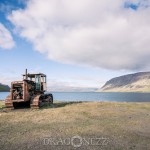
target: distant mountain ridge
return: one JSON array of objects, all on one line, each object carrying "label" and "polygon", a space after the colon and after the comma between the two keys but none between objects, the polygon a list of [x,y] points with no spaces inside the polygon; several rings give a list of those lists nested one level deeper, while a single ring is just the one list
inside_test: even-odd
[{"label": "distant mountain ridge", "polygon": [[10,87],[7,85],[3,85],[5,84],[0,83],[0,92],[9,92],[10,91]]},{"label": "distant mountain ridge", "polygon": [[111,80],[107,81],[105,85],[99,90],[97,91],[110,92],[150,92],[150,72],[140,72],[138,73],[137,73],[125,75],[118,77],[112,78]]}]

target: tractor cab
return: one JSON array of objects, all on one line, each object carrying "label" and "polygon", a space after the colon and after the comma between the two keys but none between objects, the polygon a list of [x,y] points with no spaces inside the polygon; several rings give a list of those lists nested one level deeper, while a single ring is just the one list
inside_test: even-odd
[{"label": "tractor cab", "polygon": [[46,90],[46,75],[42,73],[35,74],[31,74],[27,73],[29,74],[24,74],[23,76],[23,80],[27,80],[26,81],[35,83],[35,90],[38,91],[45,92]]}]

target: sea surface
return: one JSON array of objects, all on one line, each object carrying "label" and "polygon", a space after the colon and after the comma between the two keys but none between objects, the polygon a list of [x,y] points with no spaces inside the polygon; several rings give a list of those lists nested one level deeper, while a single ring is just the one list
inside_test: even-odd
[{"label": "sea surface", "polygon": [[[54,102],[55,100],[62,101],[101,101],[124,102],[150,102],[150,93],[111,93],[95,92],[52,92],[54,98]],[[9,93],[10,92],[0,92],[0,100],[4,100]]]}]

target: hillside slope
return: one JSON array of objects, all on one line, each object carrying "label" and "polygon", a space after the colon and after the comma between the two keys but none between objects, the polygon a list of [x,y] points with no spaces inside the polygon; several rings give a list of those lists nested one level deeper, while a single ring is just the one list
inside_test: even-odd
[{"label": "hillside slope", "polygon": [[106,84],[98,91],[111,92],[150,92],[150,72],[138,72],[140,73],[131,74],[118,77],[112,79],[106,82]]},{"label": "hillside slope", "polygon": [[10,87],[7,85],[1,84],[0,82],[0,92],[9,92],[10,91]]}]

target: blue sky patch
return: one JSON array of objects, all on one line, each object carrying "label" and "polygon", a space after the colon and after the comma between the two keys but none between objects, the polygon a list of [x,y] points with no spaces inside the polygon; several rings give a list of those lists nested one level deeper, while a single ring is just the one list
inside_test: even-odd
[{"label": "blue sky patch", "polygon": [[129,2],[129,1],[124,3],[124,8],[129,9],[135,10],[135,11],[139,9],[137,8],[148,8],[149,6],[149,1],[147,0],[140,0],[135,3]]},{"label": "blue sky patch", "polygon": [[124,5],[125,8],[129,8],[135,10],[137,10],[139,6],[139,4],[137,4],[126,2]]}]

